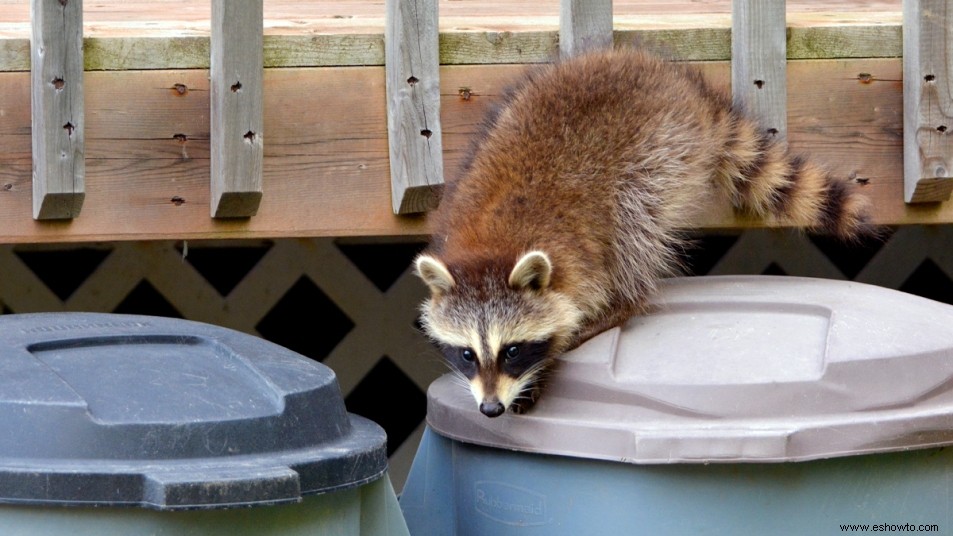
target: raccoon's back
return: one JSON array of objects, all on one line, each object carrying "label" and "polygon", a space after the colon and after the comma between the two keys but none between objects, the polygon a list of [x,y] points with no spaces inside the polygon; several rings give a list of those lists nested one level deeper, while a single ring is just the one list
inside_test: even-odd
[{"label": "raccoon's back", "polygon": [[[449,183],[434,222],[437,248],[442,243],[451,249],[517,252],[538,246],[557,252],[565,248],[596,260],[609,258],[619,232],[633,233],[650,232],[657,227],[669,228],[685,222],[708,192],[731,102],[725,94],[711,89],[694,69],[666,62],[635,49],[591,54],[534,70],[505,96],[503,104],[488,118],[460,178]],[[620,207],[635,201],[646,217],[634,219]]]}]

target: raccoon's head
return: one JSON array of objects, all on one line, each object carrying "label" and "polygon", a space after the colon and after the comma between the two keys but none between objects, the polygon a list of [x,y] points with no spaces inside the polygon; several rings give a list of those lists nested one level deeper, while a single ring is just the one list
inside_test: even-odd
[{"label": "raccoon's head", "polygon": [[430,288],[431,296],[422,306],[422,322],[425,330],[441,349],[447,359],[466,380],[481,412],[490,417],[498,416],[530,394],[554,358],[565,350],[582,314],[567,296],[551,287],[553,267],[549,257],[541,251],[530,251],[514,259],[485,259],[448,265],[431,255],[423,254],[416,259],[416,272]]}]

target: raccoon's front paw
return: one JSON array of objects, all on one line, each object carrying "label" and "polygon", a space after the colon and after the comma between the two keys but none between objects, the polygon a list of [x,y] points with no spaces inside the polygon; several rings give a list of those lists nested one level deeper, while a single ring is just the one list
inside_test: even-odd
[{"label": "raccoon's front paw", "polygon": [[529,387],[521,393],[521,394],[510,406],[511,411],[517,414],[525,414],[535,405],[539,398],[541,393],[541,388],[538,383]]}]

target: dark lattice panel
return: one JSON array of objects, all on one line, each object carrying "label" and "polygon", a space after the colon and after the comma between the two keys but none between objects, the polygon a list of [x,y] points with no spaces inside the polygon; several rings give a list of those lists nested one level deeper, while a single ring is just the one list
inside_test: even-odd
[{"label": "dark lattice panel", "polygon": [[79,248],[63,250],[58,249],[46,250],[14,250],[14,252],[24,264],[26,264],[59,299],[66,301],[73,293],[95,270],[109,254],[109,250],[79,247]]},{"label": "dark lattice panel", "polygon": [[182,314],[151,284],[147,280],[143,280],[111,311],[116,313],[129,314],[150,315],[177,318],[183,318]]},{"label": "dark lattice panel", "polygon": [[[336,371],[349,411],[368,417],[388,430],[392,476],[399,487],[413,454],[425,414],[425,388],[446,369],[416,326],[417,306],[426,291],[408,269],[413,257],[425,246],[421,241],[315,240],[120,243],[71,246],[34,245],[0,246],[0,313],[77,310],[149,314],[188,318],[256,334],[323,362]],[[782,231],[757,230],[697,236],[686,251],[685,272],[691,274],[768,274],[850,279],[897,289],[953,304],[953,226],[902,228],[877,240],[848,246],[829,239]]]},{"label": "dark lattice panel", "polygon": [[256,326],[257,331],[265,338],[313,359],[323,361],[354,327],[354,323],[325,293],[306,276],[302,276],[278,301]]},{"label": "dark lattice panel", "polygon": [[361,415],[379,423],[384,423],[388,434],[388,455],[392,454],[422,422],[426,414],[426,398],[424,393],[388,356],[383,356],[346,398],[345,403],[349,411]]},{"label": "dark lattice panel", "polygon": [[184,257],[223,297],[228,295],[245,277],[271,248],[272,242],[232,245],[224,245],[216,247],[194,247],[187,251],[185,245],[178,246],[177,250],[183,253]]},{"label": "dark lattice panel", "polygon": [[412,261],[422,250],[426,244],[422,242],[398,243],[356,243],[341,240],[337,244],[338,249],[382,292],[386,292],[390,287],[405,271]]},{"label": "dark lattice panel", "polygon": [[932,260],[927,258],[915,269],[899,288],[902,291],[944,302],[953,305],[953,281],[947,271],[945,271]]}]

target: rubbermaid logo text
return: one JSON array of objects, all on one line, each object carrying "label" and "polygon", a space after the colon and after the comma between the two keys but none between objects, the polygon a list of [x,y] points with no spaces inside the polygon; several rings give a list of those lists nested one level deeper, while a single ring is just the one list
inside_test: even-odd
[{"label": "rubbermaid logo text", "polygon": [[146,322],[130,321],[111,321],[109,322],[94,322],[71,324],[66,324],[43,326],[39,326],[21,329],[21,333],[43,333],[91,329],[114,328],[147,327],[152,325]]},{"label": "rubbermaid logo text", "polygon": [[527,489],[510,485],[502,482],[486,481],[477,481],[474,485],[475,510],[485,516],[503,524],[524,526],[533,525],[543,525],[551,522],[547,512],[545,496]]}]

